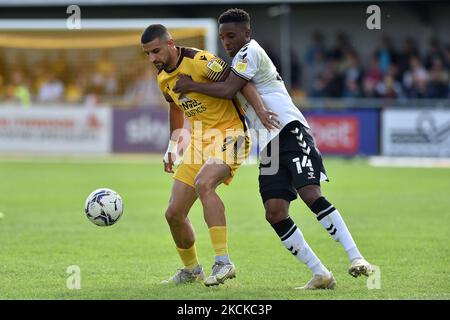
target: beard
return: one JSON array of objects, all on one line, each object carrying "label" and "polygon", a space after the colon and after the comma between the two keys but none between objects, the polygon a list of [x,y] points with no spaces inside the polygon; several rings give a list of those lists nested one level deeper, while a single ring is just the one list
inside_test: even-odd
[{"label": "beard", "polygon": [[156,62],[158,63],[154,63],[154,65],[158,71],[161,71],[165,69],[166,67],[165,63],[161,62]]}]

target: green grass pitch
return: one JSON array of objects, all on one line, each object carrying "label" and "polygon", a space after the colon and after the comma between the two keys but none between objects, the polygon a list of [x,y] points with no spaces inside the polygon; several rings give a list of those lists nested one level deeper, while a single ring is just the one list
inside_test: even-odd
[{"label": "green grass pitch", "polygon": [[[221,286],[208,288],[200,284],[180,286],[163,286],[158,283],[173,273],[180,264],[164,215],[168,201],[172,180],[157,161],[127,160],[104,163],[93,161],[16,161],[4,159],[0,161],[0,211],[5,215],[0,220],[0,299],[273,299],[450,299],[450,169],[375,168],[368,165],[366,160],[325,159],[325,163],[331,182],[323,185],[323,193],[339,209],[363,255],[381,270],[381,288],[368,290],[365,277],[355,279],[347,274],[348,262],[342,247],[331,238],[302,203],[295,201],[291,206],[290,213],[312,248],[338,280],[336,290],[305,292],[292,289],[303,284],[311,278],[309,270],[298,262],[281,244],[275,233],[266,222],[258,191],[256,165],[241,167],[231,186],[218,188],[225,205],[229,230],[229,253],[237,268],[237,277]],[[124,198],[124,215],[113,227],[98,227],[89,222],[83,213],[84,200],[90,192],[99,187],[113,188]],[[189,214],[197,233],[197,248],[200,262],[209,273],[214,255],[200,204],[196,203]],[[67,289],[67,268],[73,265],[79,266],[81,271],[81,290]]]}]

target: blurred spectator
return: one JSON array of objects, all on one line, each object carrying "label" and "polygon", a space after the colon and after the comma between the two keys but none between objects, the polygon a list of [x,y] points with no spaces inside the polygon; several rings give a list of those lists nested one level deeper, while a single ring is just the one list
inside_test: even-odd
[{"label": "blurred spectator", "polygon": [[310,66],[319,63],[319,64],[323,62],[323,60],[327,53],[325,47],[324,42],[324,38],[321,32],[316,31],[312,34],[311,41],[311,45],[306,49],[305,56],[305,60],[306,64]]},{"label": "blurred spectator", "polygon": [[117,94],[118,88],[118,83],[116,75],[116,69],[114,64],[108,51],[104,51],[102,57],[97,61],[95,66],[95,70],[91,78],[91,84],[95,93],[102,95],[113,95]]},{"label": "blurred spectator", "polygon": [[[315,31],[311,37],[311,43],[305,52],[304,58],[305,62],[305,69],[303,82],[305,83],[305,90],[315,97],[322,96],[323,94],[322,90],[324,86],[323,81],[324,81],[322,75],[326,67],[326,60],[327,54],[324,42],[324,38],[322,33]],[[315,79],[311,82],[310,79]]]},{"label": "blurred spectator", "polygon": [[346,59],[348,62],[348,67],[345,71],[345,82],[344,97],[361,97],[362,95],[361,89],[361,85],[363,74],[362,69],[360,65],[359,59],[356,53],[349,50],[346,54]]},{"label": "blurred spectator", "polygon": [[398,69],[398,65],[391,63],[388,72],[384,76],[382,81],[377,84],[375,89],[377,97],[381,97],[393,99],[400,98],[404,96],[402,87],[401,82],[397,80]]},{"label": "blurred spectator", "polygon": [[150,68],[146,68],[138,77],[131,82],[125,92],[124,99],[130,105],[145,107],[161,107],[167,104],[164,98],[161,93],[158,85],[156,81],[156,76],[154,70]]},{"label": "blurred spectator", "polygon": [[0,100],[1,102],[4,98],[5,90],[5,88],[4,78],[1,73],[0,76]]},{"label": "blurred spectator", "polygon": [[429,78],[429,75],[427,71],[423,66],[418,56],[411,56],[410,61],[410,67],[405,73],[403,79],[403,84],[406,91],[409,97],[417,98],[421,98],[425,97],[425,92],[427,88],[427,82]]},{"label": "blurred spectator", "polygon": [[405,39],[403,46],[403,50],[399,55],[398,65],[399,67],[399,79],[402,79],[407,69],[408,71],[410,64],[410,60],[412,56],[415,56],[420,57],[419,52],[415,43],[413,39],[409,37]]},{"label": "blurred spectator", "polygon": [[432,38],[429,43],[430,47],[427,53],[425,60],[425,68],[429,70],[430,69],[431,69],[436,58],[437,59],[444,60],[444,54],[440,44],[439,40],[435,38]]},{"label": "blurred spectator", "polygon": [[344,80],[342,76],[338,72],[338,61],[332,58],[329,62],[325,71],[323,75],[323,92],[324,96],[329,97],[341,97],[344,89]]},{"label": "blurred spectator", "polygon": [[51,63],[51,69],[55,75],[55,77],[59,79],[63,79],[66,77],[68,70],[67,64],[70,60],[67,56],[63,51],[60,51],[56,60]]},{"label": "blurred spectator", "polygon": [[300,90],[301,86],[301,82],[302,74],[301,65],[296,53],[292,50],[290,59],[291,61],[291,87],[293,91],[297,91]]},{"label": "blurred spectator", "polygon": [[117,94],[118,92],[118,82],[116,74],[116,72],[114,71],[109,72],[111,73],[105,74],[104,83],[104,94],[107,95],[112,96]]},{"label": "blurred spectator", "polygon": [[8,70],[7,64],[5,60],[4,50],[0,47],[0,76],[2,76],[3,82],[7,76]]},{"label": "blurred spectator", "polygon": [[37,95],[44,82],[47,80],[48,74],[52,68],[51,66],[52,64],[51,60],[47,57],[44,57],[42,60],[38,61],[32,69],[30,75],[32,79],[32,86],[31,88],[34,95]]},{"label": "blurred spectator", "polygon": [[444,57],[444,60],[445,68],[450,70],[450,44],[448,44],[445,48],[443,53]]},{"label": "blurred spectator", "polygon": [[64,99],[66,102],[73,103],[77,103],[82,101],[83,95],[83,90],[76,81],[71,81],[66,85],[64,93]]},{"label": "blurred spectator", "polygon": [[14,70],[12,73],[11,84],[6,87],[5,94],[6,100],[17,102],[24,107],[29,107],[31,103],[31,98],[30,92],[28,86],[25,81],[24,72],[20,70]]},{"label": "blurred spectator", "polygon": [[334,59],[336,61],[340,61],[343,59],[346,50],[352,50],[348,37],[344,32],[338,32],[336,35],[334,47],[330,50],[328,55],[330,59]]},{"label": "blurred spectator", "polygon": [[38,96],[38,101],[44,103],[51,103],[58,102],[62,101],[64,91],[64,87],[63,82],[56,78],[53,72],[48,72],[44,80],[39,89]]},{"label": "blurred spectator", "polygon": [[96,62],[96,71],[104,75],[109,74],[113,72],[115,68],[113,60],[112,60],[110,52],[107,50],[103,50],[101,58]]},{"label": "blurred spectator", "polygon": [[391,38],[387,36],[383,36],[381,43],[381,46],[376,50],[376,54],[378,58],[379,62],[379,66],[380,70],[384,73],[388,72],[391,63],[397,63],[398,58],[397,55],[396,51],[392,43],[392,42]]},{"label": "blurred spectator", "polygon": [[67,84],[65,87],[64,96],[64,100],[70,103],[82,103],[88,93],[90,73],[89,74],[90,68],[85,64],[76,65],[76,69],[75,69],[69,73],[69,77],[66,78]]},{"label": "blurred spectator", "polygon": [[383,74],[380,69],[378,56],[375,53],[371,58],[369,67],[363,78],[363,91],[365,97],[376,97],[377,95],[376,89],[378,84],[383,78]]},{"label": "blurred spectator", "polygon": [[434,61],[433,59],[432,67],[430,71],[430,80],[427,85],[426,92],[425,96],[429,98],[447,98],[449,90],[449,73],[444,67],[443,61],[439,57],[435,56]]}]

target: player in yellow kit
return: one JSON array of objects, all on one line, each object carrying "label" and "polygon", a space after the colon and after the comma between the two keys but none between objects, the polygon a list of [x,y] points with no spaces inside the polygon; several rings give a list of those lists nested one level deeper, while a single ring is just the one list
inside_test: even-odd
[{"label": "player in yellow kit", "polygon": [[[184,265],[176,274],[163,282],[177,284],[204,280],[206,286],[222,284],[226,279],[235,277],[235,267],[229,258],[227,244],[227,229],[223,203],[215,191],[221,183],[229,184],[240,164],[248,157],[250,140],[245,120],[240,109],[232,100],[212,97],[197,93],[182,95],[176,94],[172,90],[181,74],[187,74],[194,80],[200,82],[220,81],[226,78],[229,72],[229,67],[223,60],[206,51],[184,47],[177,47],[164,25],[155,24],[146,28],[141,37],[142,48],[159,71],[157,79],[161,90],[170,104],[169,119],[171,138],[164,160],[165,172],[173,172],[173,164],[177,152],[178,132],[183,127],[184,115],[188,118],[193,129],[190,144],[185,151],[181,162],[174,174],[174,179],[169,205],[165,215],[180,257]],[[215,260],[211,275],[205,279],[202,268],[198,261],[195,243],[195,232],[187,216],[191,207],[198,197],[201,201],[212,244],[215,251]],[[274,114],[264,108],[260,102],[259,115],[270,120]],[[254,87],[250,85],[242,90],[246,98],[257,95]]]}]

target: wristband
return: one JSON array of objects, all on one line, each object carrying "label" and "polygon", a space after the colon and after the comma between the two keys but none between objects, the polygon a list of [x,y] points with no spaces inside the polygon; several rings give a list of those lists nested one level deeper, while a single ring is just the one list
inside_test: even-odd
[{"label": "wristband", "polygon": [[176,154],[177,153],[177,149],[178,141],[170,140],[168,145],[167,152],[174,153]]}]

